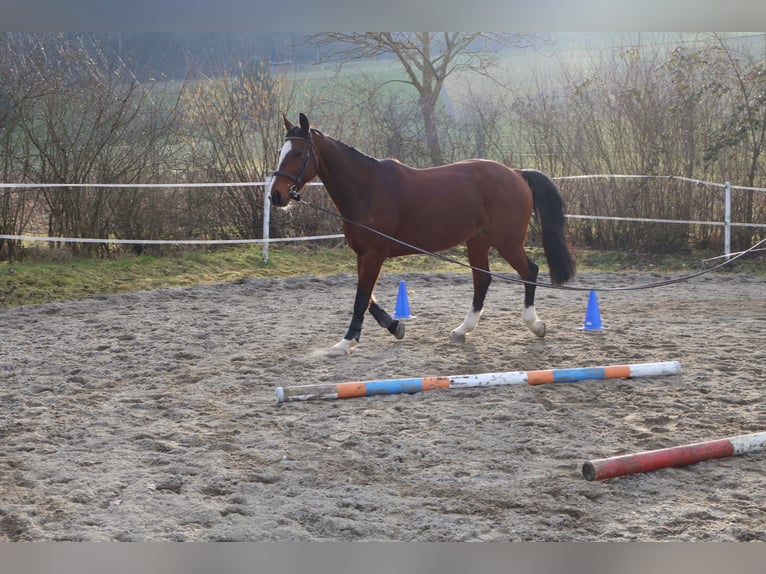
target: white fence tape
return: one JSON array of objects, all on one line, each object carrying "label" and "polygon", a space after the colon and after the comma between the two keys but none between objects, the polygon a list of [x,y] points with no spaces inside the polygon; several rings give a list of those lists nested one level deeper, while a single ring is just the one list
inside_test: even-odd
[{"label": "white fence tape", "polygon": [[23,235],[0,235],[0,239],[40,242],[73,243],[126,244],[157,245],[233,245],[267,243],[290,242],[329,239],[341,239],[345,237],[342,233],[336,235],[306,236],[287,238],[249,239],[215,240],[160,240],[124,239],[77,238],[54,237]]},{"label": "white fence tape", "polygon": [[[264,187],[268,182],[238,182],[234,183],[226,182],[222,183],[196,183],[154,184],[150,183],[142,184],[102,184],[96,183],[92,184],[82,183],[77,184],[71,183],[0,183],[0,189],[27,189],[76,188],[115,189],[156,188],[178,189],[189,188],[214,188],[237,187]],[[309,185],[320,186],[323,184],[318,183],[306,184]]]},{"label": "white fence tape", "polygon": [[[268,243],[291,242],[344,238],[342,234],[334,235],[309,236],[286,238],[271,238],[267,236],[268,230],[264,224],[264,239],[203,240],[174,240],[83,238],[37,236],[29,235],[0,235],[0,239],[26,241],[68,243],[133,244],[154,245],[223,245],[264,244],[264,260],[268,260]],[[267,187],[270,182],[240,182],[155,184],[149,183],[140,184],[30,183],[0,183],[0,189],[51,189],[60,188],[121,189],[185,189],[196,188]],[[676,176],[626,175],[614,174],[583,175],[551,177],[557,181],[592,179],[661,179],[686,182],[727,189],[726,200],[726,212],[730,214],[730,189],[750,191],[766,192],[766,188],[735,186],[728,182],[721,183]],[[728,239],[731,227],[766,228],[766,224],[740,223],[727,221],[704,221],[636,218],[567,214],[567,218],[631,222],[673,224],[717,225],[726,227],[727,243],[725,250],[729,253]],[[322,183],[310,183],[306,186],[321,187]],[[265,209],[270,209],[270,201],[265,201]]]}]

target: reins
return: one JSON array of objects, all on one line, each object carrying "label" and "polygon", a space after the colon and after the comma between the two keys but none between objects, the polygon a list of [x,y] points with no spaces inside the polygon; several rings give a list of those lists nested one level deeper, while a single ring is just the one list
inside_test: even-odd
[{"label": "reins", "polygon": [[[466,268],[484,273],[493,278],[508,282],[532,285],[538,287],[574,291],[595,291],[604,292],[640,290],[666,286],[687,281],[722,268],[732,263],[738,259],[766,244],[766,239],[763,239],[749,248],[734,255],[729,259],[710,268],[691,274],[667,280],[633,286],[617,287],[586,287],[535,282],[500,274],[476,267],[443,254],[429,251],[398,239],[366,225],[347,218],[341,214],[305,200],[297,192],[297,188],[294,184],[290,190],[290,197],[295,201],[306,205],[316,210],[332,216],[345,222],[361,228],[420,253]],[[301,177],[305,164],[299,173]],[[300,181],[296,176],[295,181]]]}]

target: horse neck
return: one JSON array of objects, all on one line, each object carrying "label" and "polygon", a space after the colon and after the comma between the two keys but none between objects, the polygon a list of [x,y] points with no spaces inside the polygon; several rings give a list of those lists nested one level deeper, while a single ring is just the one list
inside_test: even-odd
[{"label": "horse neck", "polygon": [[314,142],[318,157],[318,175],[339,211],[345,216],[353,216],[358,210],[360,206],[366,203],[364,195],[369,188],[366,184],[373,175],[373,170],[376,164],[375,160],[337,141],[325,136],[319,141],[316,137]]}]

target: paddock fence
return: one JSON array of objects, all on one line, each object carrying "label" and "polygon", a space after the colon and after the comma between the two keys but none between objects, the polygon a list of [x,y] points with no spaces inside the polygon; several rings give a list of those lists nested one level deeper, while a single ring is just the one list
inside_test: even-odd
[{"label": "paddock fence", "polygon": [[[673,176],[596,174],[552,177],[562,189],[568,207],[569,231],[590,245],[598,247],[601,242],[620,245],[623,240],[626,247],[634,247],[635,233],[628,232],[640,226],[642,237],[661,244],[666,241],[665,225],[686,226],[685,232],[674,237],[688,237],[698,244],[708,245],[723,244],[724,256],[732,254],[732,230],[746,230],[751,238],[753,234],[766,235],[766,188],[736,186],[727,181],[723,183]],[[262,237],[215,239],[162,239],[146,237],[127,238],[111,237],[63,237],[26,230],[22,233],[0,233],[0,247],[3,241],[122,245],[228,245],[263,244],[263,261],[269,260],[269,245],[273,243],[312,241],[344,238],[340,233],[278,237],[271,237],[271,206],[268,192],[270,181],[227,183],[128,184],[112,183],[105,184],[17,183],[0,183],[0,198],[8,199],[8,194],[24,190],[44,190],[52,194],[58,190],[83,189],[104,191],[153,189],[182,190],[233,188],[263,189]],[[631,217],[631,213],[668,213],[666,218]],[[314,190],[323,187],[321,183],[309,183],[305,194],[315,197]],[[687,213],[710,214],[705,220],[686,217]],[[670,181],[677,186],[671,193],[666,186]],[[734,221],[739,214],[745,221]],[[3,206],[0,202],[0,217]]]}]

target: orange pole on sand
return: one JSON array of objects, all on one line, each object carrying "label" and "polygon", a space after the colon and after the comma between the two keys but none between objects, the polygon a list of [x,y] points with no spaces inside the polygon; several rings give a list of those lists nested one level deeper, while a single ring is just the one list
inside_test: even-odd
[{"label": "orange pole on sand", "polygon": [[730,457],[766,449],[766,432],[752,434],[685,445],[608,458],[589,461],[585,462],[582,468],[583,476],[588,480],[600,480],[625,475],[646,472],[669,467],[682,466],[710,459]]},{"label": "orange pole on sand", "polygon": [[276,396],[278,404],[290,401],[322,399],[335,399],[399,393],[415,393],[437,389],[458,389],[462,388],[520,384],[538,385],[553,383],[568,383],[589,380],[658,376],[678,374],[682,368],[678,361],[607,366],[584,368],[573,368],[447,376],[449,377],[430,377],[303,385],[291,387],[276,387]]}]

